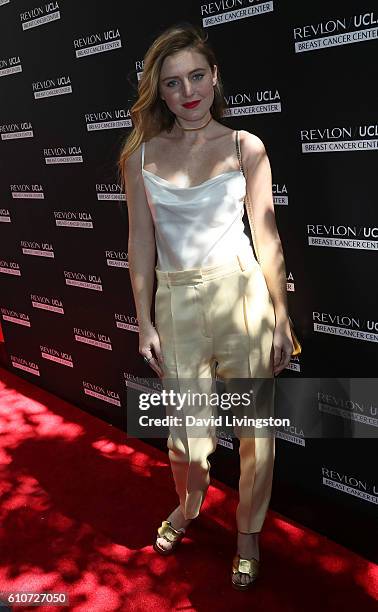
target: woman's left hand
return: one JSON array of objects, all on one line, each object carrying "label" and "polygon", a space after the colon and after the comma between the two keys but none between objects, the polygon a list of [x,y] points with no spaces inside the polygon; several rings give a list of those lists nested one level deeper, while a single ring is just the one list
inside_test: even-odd
[{"label": "woman's left hand", "polygon": [[282,321],[276,322],[273,338],[274,359],[273,364],[273,372],[275,376],[281,372],[289,363],[294,348],[293,344],[289,319],[285,317]]}]

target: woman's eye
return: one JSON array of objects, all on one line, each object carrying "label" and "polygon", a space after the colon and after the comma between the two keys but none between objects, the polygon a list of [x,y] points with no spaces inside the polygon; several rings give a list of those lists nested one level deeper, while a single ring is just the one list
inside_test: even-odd
[{"label": "woman's eye", "polygon": [[[198,74],[193,75],[193,78],[200,77],[199,80],[203,78],[204,74],[200,73],[196,73]],[[176,80],[172,80],[167,83],[168,88],[169,86],[170,88],[172,83],[173,85],[178,82]]]}]

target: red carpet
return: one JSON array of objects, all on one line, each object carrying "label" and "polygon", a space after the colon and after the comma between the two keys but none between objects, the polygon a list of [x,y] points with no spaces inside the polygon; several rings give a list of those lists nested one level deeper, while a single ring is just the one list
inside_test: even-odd
[{"label": "red carpet", "polygon": [[[378,567],[335,543],[272,511],[268,513],[260,541],[262,567],[260,579],[248,593],[238,593],[230,587],[230,569],[235,543],[235,526],[236,492],[213,479],[200,517],[194,521],[174,557],[159,557],[151,546],[158,525],[177,503],[166,454],[138,440],[126,437],[124,433],[0,368],[0,458],[1,480],[0,529],[0,591],[14,590],[68,592],[70,599],[69,609],[76,612],[145,611],[207,611],[210,607],[220,612],[242,610],[260,612],[287,612],[351,610],[365,612],[377,610]],[[41,606],[15,609],[52,610],[57,608]]]}]

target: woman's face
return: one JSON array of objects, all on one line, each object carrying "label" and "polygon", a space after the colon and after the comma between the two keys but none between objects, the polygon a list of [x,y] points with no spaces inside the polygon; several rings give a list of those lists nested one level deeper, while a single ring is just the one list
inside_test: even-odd
[{"label": "woman's face", "polygon": [[[213,74],[205,56],[192,49],[186,49],[166,57],[163,62],[160,74],[159,85],[160,96],[164,100],[171,111],[180,119],[182,123],[201,120],[208,112],[213,102],[214,96],[214,88],[217,78],[217,69],[215,65]],[[189,103],[198,101],[197,105],[190,107]]]}]

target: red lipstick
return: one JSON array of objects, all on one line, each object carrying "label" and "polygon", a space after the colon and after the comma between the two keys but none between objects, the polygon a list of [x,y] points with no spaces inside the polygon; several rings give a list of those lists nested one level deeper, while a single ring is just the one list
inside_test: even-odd
[{"label": "red lipstick", "polygon": [[192,102],[183,104],[184,107],[190,109],[196,107],[200,102],[200,100],[197,100]]}]

